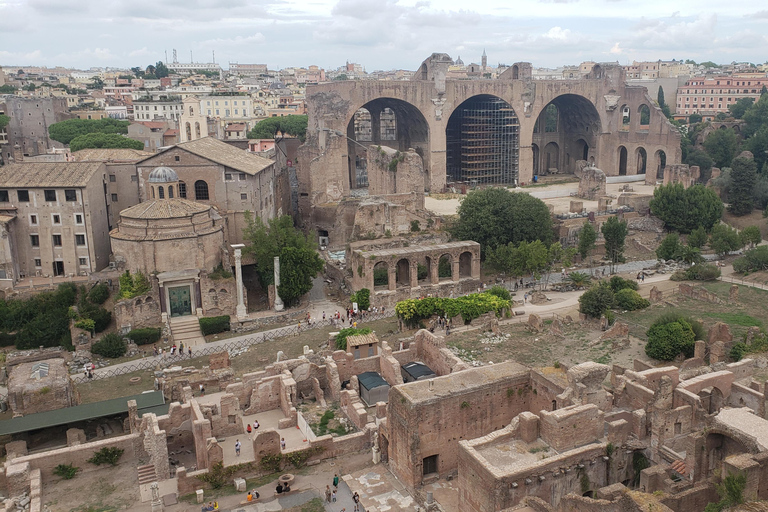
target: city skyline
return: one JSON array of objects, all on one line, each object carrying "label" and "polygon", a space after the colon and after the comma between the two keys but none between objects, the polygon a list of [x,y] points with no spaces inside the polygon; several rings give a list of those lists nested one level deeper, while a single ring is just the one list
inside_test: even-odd
[{"label": "city skyline", "polygon": [[554,67],[588,60],[630,62],[634,60],[680,59],[711,60],[721,64],[736,61],[764,62],[768,36],[762,35],[768,23],[768,12],[747,2],[679,1],[671,7],[659,1],[551,0],[517,2],[514,6],[495,0],[463,9],[466,4],[453,0],[432,3],[420,1],[320,0],[305,2],[294,0],[235,1],[207,0],[155,2],[144,0],[128,3],[121,1],[64,3],[59,0],[0,0],[0,15],[8,20],[23,19],[27,22],[5,25],[0,36],[0,65],[57,65],[76,68],[145,66],[160,60],[171,60],[174,47],[181,62],[187,62],[191,52],[196,62],[209,62],[215,50],[217,62],[266,63],[271,69],[314,64],[332,70],[347,61],[363,64],[368,71],[383,69],[415,69],[431,52],[444,52],[467,63],[478,62],[484,49],[491,65],[527,60],[539,67]]}]

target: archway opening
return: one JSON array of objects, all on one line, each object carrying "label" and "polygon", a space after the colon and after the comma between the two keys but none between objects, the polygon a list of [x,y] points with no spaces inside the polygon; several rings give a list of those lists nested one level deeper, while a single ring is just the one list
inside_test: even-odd
[{"label": "archway opening", "polygon": [[423,261],[417,264],[417,274],[418,282],[426,284],[430,281],[430,276],[432,268],[432,257],[426,256]]},{"label": "archway opening", "polygon": [[438,276],[440,281],[446,281],[452,279],[452,260],[451,256],[447,254],[444,254],[440,256],[438,263]]},{"label": "archway opening", "polygon": [[374,289],[376,290],[387,289],[389,284],[389,272],[387,264],[384,262],[379,262],[374,265],[373,271],[374,283]]},{"label": "archway opening", "polygon": [[666,155],[664,151],[660,150],[656,152],[656,157],[657,169],[656,178],[659,180],[663,180],[664,176],[664,172],[666,165]]},{"label": "archway opening", "polygon": [[622,129],[628,130],[630,124],[631,118],[631,108],[627,105],[623,105],[620,110],[621,114],[621,121]]},{"label": "archway opening", "polygon": [[533,175],[536,176],[539,174],[539,168],[540,152],[538,144],[532,144],[533,160]]},{"label": "archway opening", "polygon": [[483,185],[516,184],[519,167],[519,123],[515,110],[505,101],[493,95],[479,95],[467,99],[454,110],[448,121],[446,131],[446,166],[448,182],[467,182],[473,185]]},{"label": "archway opening", "polygon": [[514,80],[519,79],[519,68],[517,65],[513,65],[512,70],[512,79]]},{"label": "archway opening", "polygon": [[638,108],[638,112],[640,116],[640,125],[641,129],[647,129],[650,123],[650,109],[647,105],[643,104]]},{"label": "archway opening", "polygon": [[472,252],[466,251],[461,253],[459,259],[459,278],[467,278],[472,276]]},{"label": "archway opening", "polygon": [[[590,100],[576,94],[565,94],[555,98],[541,110],[534,125],[532,143],[542,150],[533,156],[534,160],[533,167],[538,170],[540,175],[548,172],[573,173],[576,169],[576,162],[581,159],[588,160],[590,148],[597,148],[601,125],[599,113]],[[593,155],[598,153],[593,150]]]},{"label": "archway opening", "polygon": [[627,175],[627,149],[623,146],[619,146],[619,175]]},{"label": "archway opening", "polygon": [[647,153],[645,149],[641,147],[639,147],[636,152],[637,156],[637,174],[645,174],[647,166]]},{"label": "archway opening", "polygon": [[404,258],[398,261],[396,267],[396,282],[398,286],[410,286],[410,261]]},{"label": "archway opening", "polygon": [[[430,155],[428,122],[416,106],[402,100],[384,97],[375,99],[364,104],[350,118],[347,125],[347,146],[349,181],[351,189],[364,189],[368,187],[369,179],[368,146],[387,146],[400,151],[406,151],[411,148],[421,155]],[[423,165],[428,176],[429,160],[424,160]]]},{"label": "archway opening", "polygon": [[201,180],[197,180],[194,185],[195,195],[195,201],[204,200],[209,200],[209,191],[208,187],[207,182]]}]

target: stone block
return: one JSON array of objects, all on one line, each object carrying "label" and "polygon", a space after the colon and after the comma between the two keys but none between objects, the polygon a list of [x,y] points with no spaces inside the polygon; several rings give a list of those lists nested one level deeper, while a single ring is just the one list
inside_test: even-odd
[{"label": "stone block", "polygon": [[196,501],[198,504],[203,503],[204,503],[204,490],[202,489],[198,489],[195,491],[196,495]]},{"label": "stone block", "polygon": [[610,339],[623,339],[628,338],[629,334],[629,329],[628,324],[621,322],[617,322],[602,334],[600,338],[601,340]]},{"label": "stone block", "polygon": [[519,423],[519,436],[524,442],[531,443],[537,440],[539,436],[539,417],[532,413],[526,411],[518,415]]},{"label": "stone block", "polygon": [[280,434],[275,430],[273,429],[259,430],[254,437],[253,442],[253,449],[255,460],[259,461],[266,456],[281,454],[280,443]]},{"label": "stone block", "polygon": [[630,423],[623,419],[621,419],[608,423],[608,441],[617,446],[625,444],[631,429]]},{"label": "stone block", "polygon": [[529,315],[528,324],[528,328],[535,332],[540,332],[544,329],[543,323],[540,316],[533,313]]},{"label": "stone block", "polygon": [[19,496],[19,495],[30,492],[30,465],[28,461],[20,464],[12,464],[6,468],[6,485],[9,496]]},{"label": "stone block", "polygon": [[611,204],[613,199],[609,197],[599,197],[598,200],[598,211],[600,212],[604,212],[608,210]]},{"label": "stone block", "polygon": [[663,294],[655,285],[651,288],[650,292],[650,296],[649,299],[651,303],[658,303],[663,301]]},{"label": "stone block", "polygon": [[569,211],[572,213],[580,213],[584,210],[583,201],[579,201],[571,200],[570,203],[570,207]]},{"label": "stone block", "polygon": [[739,297],[739,289],[738,285],[734,284],[730,287],[729,294],[729,300],[730,302],[734,302],[738,301]]},{"label": "stone block", "polygon": [[694,358],[700,359],[704,359],[706,351],[706,342],[703,340],[696,340],[695,343],[694,354]]},{"label": "stone block", "polygon": [[217,443],[219,442],[214,438],[207,438],[206,448],[208,460],[208,467],[211,467],[215,464],[219,462],[223,462],[223,447]]},{"label": "stone block", "polygon": [[67,446],[75,446],[86,443],[86,437],[85,433],[83,429],[72,428],[67,430],[66,434],[67,436]]},{"label": "stone block", "polygon": [[556,450],[561,452],[566,450],[593,442],[603,437],[604,425],[604,414],[593,404],[572,406],[550,412],[542,410],[540,414],[540,420],[539,425],[541,438]]},{"label": "stone block", "polygon": [[246,480],[242,478],[235,478],[234,481],[234,485],[237,492],[246,492]]},{"label": "stone block", "polygon": [[17,457],[24,456],[28,454],[27,444],[26,441],[21,440],[17,441],[13,441],[5,445],[6,454],[7,454],[6,460],[10,461]]},{"label": "stone block", "polygon": [[590,200],[594,200],[606,194],[606,176],[603,171],[593,166],[583,168],[579,183],[577,195],[582,198]]},{"label": "stone block", "polygon": [[728,325],[722,322],[718,322],[709,329],[708,336],[708,342],[711,344],[717,341],[727,342],[731,342],[733,338]]}]

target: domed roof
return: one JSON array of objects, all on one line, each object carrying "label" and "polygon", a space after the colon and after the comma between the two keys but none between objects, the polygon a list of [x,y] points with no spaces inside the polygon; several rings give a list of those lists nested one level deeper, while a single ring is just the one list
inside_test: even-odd
[{"label": "domed roof", "polygon": [[148,178],[148,182],[153,183],[159,183],[178,182],[179,178],[176,172],[172,169],[168,167],[161,166],[156,168],[149,173]]}]

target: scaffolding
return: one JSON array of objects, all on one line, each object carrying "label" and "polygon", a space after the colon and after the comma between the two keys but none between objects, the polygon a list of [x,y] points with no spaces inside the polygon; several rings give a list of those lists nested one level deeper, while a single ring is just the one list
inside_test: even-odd
[{"label": "scaffolding", "polygon": [[452,115],[447,128],[447,173],[449,182],[467,182],[473,185],[490,185],[515,184],[518,178],[519,160],[519,123],[515,112],[507,102],[498,98],[489,96],[481,96],[467,101]]}]

